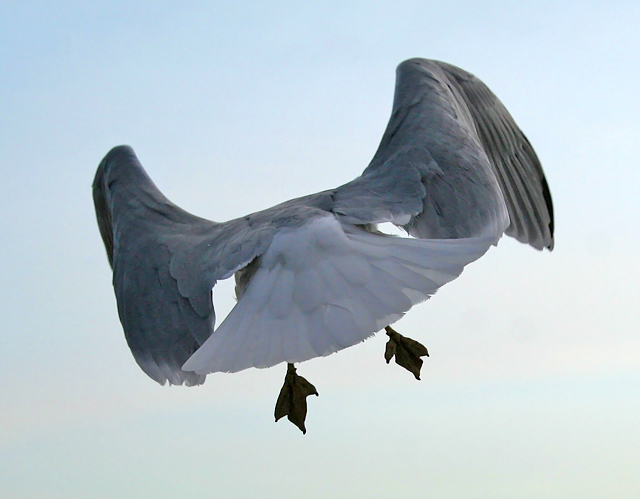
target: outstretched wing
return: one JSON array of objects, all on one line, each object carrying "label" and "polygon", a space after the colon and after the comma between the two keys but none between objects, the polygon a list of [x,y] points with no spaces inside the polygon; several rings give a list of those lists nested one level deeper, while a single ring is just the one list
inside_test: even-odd
[{"label": "outstretched wing", "polygon": [[368,232],[356,226],[340,224],[334,215],[327,213],[308,220],[306,224],[281,228],[264,254],[257,260],[257,269],[235,307],[215,332],[185,364],[183,369],[203,374],[220,371],[235,372],[251,367],[267,368],[282,362],[300,362],[319,356],[325,356],[361,342],[384,327],[398,320],[414,305],[427,299],[440,287],[458,276],[466,264],[479,258],[500,236],[442,240],[424,240],[386,236]]},{"label": "outstretched wing", "polygon": [[436,61],[413,59],[404,62],[398,66],[393,112],[380,145],[372,161],[361,177],[338,189],[336,193],[336,212],[344,215],[346,221],[392,222],[405,227],[411,235],[423,238],[450,238],[471,237],[486,231],[503,231],[539,249],[553,246],[553,214],[549,190],[539,162],[531,146],[502,104],[480,80],[453,66]]},{"label": "outstretched wing", "polygon": [[540,162],[532,146],[503,104],[483,82],[473,75],[455,66],[441,62],[436,62],[446,73],[450,83],[462,97],[470,111],[482,144],[498,177],[507,205],[511,222],[507,234],[538,249],[546,247],[552,250],[554,229],[553,208],[550,191]]},{"label": "outstretched wing", "polygon": [[93,196],[99,227],[113,271],[113,282],[120,318],[128,344],[138,364],[151,378],[160,383],[195,385],[204,382],[205,376],[181,370],[181,366],[205,341],[212,333],[215,321],[211,290],[218,279],[227,278],[254,258],[268,243],[270,236],[268,230],[252,232],[242,220],[222,226],[190,214],[179,208],[162,195],[143,169],[131,148],[121,145],[111,150],[99,165],[93,185]]}]

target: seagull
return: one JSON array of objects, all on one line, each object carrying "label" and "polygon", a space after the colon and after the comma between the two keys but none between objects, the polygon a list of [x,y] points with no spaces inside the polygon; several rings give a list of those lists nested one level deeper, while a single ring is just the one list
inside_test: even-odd
[{"label": "seagull", "polygon": [[[294,365],[353,346],[384,329],[389,337],[385,353],[387,364],[395,355],[397,363],[418,377],[427,348],[391,328],[409,309],[431,297],[440,287],[458,277],[466,265],[478,259],[505,234],[538,250],[554,248],[554,226],[552,202],[547,181],[533,147],[498,98],[476,76],[445,62],[416,58],[398,65],[392,114],[380,144],[368,167],[354,180],[336,188],[287,201],[268,209],[226,222],[214,222],[190,214],[169,201],[154,184],[129,146],[113,147],[100,163],[92,187],[98,225],[112,270],[118,312],[129,347],[142,370],[157,383],[190,386],[203,384],[207,374],[287,364],[287,374],[275,408],[275,420],[285,416],[305,433],[306,397],[318,393],[314,386],[296,372]],[[217,282],[235,276],[236,305],[216,330],[212,291]],[[383,233],[378,225],[390,223],[403,230],[407,237]]]}]

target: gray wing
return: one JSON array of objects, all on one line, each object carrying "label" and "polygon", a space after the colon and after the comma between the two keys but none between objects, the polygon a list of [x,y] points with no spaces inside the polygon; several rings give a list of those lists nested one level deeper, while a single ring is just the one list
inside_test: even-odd
[{"label": "gray wing", "polygon": [[93,184],[93,196],[99,227],[113,271],[113,282],[120,318],[128,344],[138,364],[151,378],[160,383],[195,385],[203,383],[206,376],[184,371],[180,368],[212,333],[215,321],[211,290],[218,279],[229,277],[237,269],[245,266],[269,243],[270,233],[269,229],[253,231],[244,220],[221,225],[189,214],[172,203],[157,189],[140,164],[131,147],[121,146],[111,150],[99,165]]},{"label": "gray wing", "polygon": [[540,162],[532,146],[505,107],[490,89],[475,76],[455,66],[441,62],[436,62],[446,73],[451,83],[461,95],[470,111],[482,144],[498,177],[506,201],[511,223],[506,233],[520,241],[529,244],[538,249],[545,247],[553,249],[554,224],[551,194]]},{"label": "gray wing", "polygon": [[470,237],[488,232],[505,232],[539,249],[553,246],[553,218],[550,194],[543,172],[531,146],[504,107],[483,83],[468,73],[444,63],[422,59],[411,59],[398,66],[393,110],[389,123],[376,154],[362,176],[336,190],[336,211],[352,223],[375,223],[388,221],[402,226],[413,236],[423,238],[451,238]]}]

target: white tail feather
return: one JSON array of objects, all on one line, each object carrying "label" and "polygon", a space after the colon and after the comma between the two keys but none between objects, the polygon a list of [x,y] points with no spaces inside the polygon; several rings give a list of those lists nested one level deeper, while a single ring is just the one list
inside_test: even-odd
[{"label": "white tail feather", "polygon": [[386,326],[398,320],[414,305],[429,298],[440,287],[460,275],[464,266],[482,256],[500,236],[494,235],[462,239],[432,240],[405,238],[374,234],[351,225],[342,225],[333,217],[322,217],[302,227],[283,230],[274,236],[273,242],[261,258],[260,265],[239,301],[225,320],[207,341],[186,362],[182,369],[202,374],[221,371],[235,372],[252,367],[269,367],[282,362],[299,362],[326,355],[359,343]]}]

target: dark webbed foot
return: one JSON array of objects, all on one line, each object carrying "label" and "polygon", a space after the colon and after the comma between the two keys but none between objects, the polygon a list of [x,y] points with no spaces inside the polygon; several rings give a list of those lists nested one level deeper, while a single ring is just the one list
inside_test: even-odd
[{"label": "dark webbed foot", "polygon": [[416,341],[401,335],[389,326],[385,327],[386,334],[390,337],[386,346],[385,359],[388,364],[394,355],[396,363],[413,373],[416,379],[420,380],[420,372],[423,362],[420,357],[429,355],[426,347],[420,343]]},{"label": "dark webbed foot", "polygon": [[306,398],[310,395],[318,395],[316,388],[304,378],[296,374],[296,368],[289,362],[287,369],[285,380],[276,403],[275,412],[275,418],[276,422],[280,419],[285,416],[306,435],[306,429],[304,423],[306,418],[307,410]]}]

